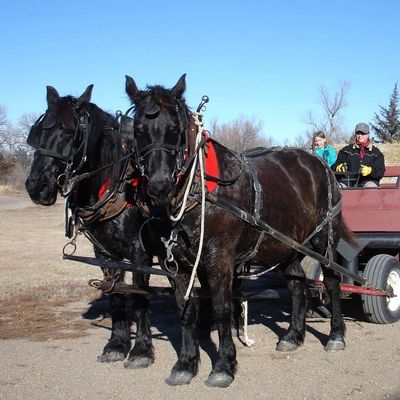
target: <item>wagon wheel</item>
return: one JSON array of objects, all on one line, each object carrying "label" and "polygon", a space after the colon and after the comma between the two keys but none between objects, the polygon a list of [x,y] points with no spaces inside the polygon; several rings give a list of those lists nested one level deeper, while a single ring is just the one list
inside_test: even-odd
[{"label": "wagon wheel", "polygon": [[370,322],[382,324],[394,323],[400,319],[400,263],[392,256],[385,254],[380,254],[371,258],[366,265],[364,272],[364,278],[376,287],[386,290],[393,290],[395,297],[390,298],[364,295],[361,296],[363,309],[366,319]]},{"label": "wagon wheel", "polygon": [[[304,271],[306,278],[310,280],[323,280],[323,274],[322,270],[318,261],[306,255],[301,262],[301,265]],[[323,317],[326,318],[330,317],[331,313],[322,303],[319,298],[313,298],[308,300],[308,305],[306,315],[309,318],[319,318]]]}]

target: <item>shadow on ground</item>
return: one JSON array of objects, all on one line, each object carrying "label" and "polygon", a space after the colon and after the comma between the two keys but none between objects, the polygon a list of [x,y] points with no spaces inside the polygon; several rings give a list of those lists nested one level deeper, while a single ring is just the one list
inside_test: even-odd
[{"label": "shadow on ground", "polygon": [[[263,325],[275,334],[277,342],[284,333],[290,322],[290,299],[281,299],[277,300],[249,300],[249,308],[248,325]],[[168,340],[178,354],[181,344],[179,318],[174,299],[170,297],[151,298],[151,326],[157,330],[153,335],[153,340]],[[111,331],[109,308],[107,296],[102,296],[90,303],[86,312],[82,315],[84,319],[93,320],[93,325]],[[319,331],[317,327],[318,323],[324,322],[329,323],[329,305],[324,313],[315,308],[313,316],[307,318],[306,326],[307,334],[313,335],[324,347],[328,340],[328,335]],[[200,336],[200,346],[209,356],[213,363],[218,353],[215,344],[210,338],[210,324],[202,320]],[[355,301],[342,300],[343,313],[345,320],[363,320],[361,304],[357,295]],[[132,311],[134,306],[129,300],[130,319],[132,323],[132,340],[135,336],[135,325]],[[204,315],[210,316],[208,307]],[[233,334],[237,335],[238,331],[233,330]]]}]

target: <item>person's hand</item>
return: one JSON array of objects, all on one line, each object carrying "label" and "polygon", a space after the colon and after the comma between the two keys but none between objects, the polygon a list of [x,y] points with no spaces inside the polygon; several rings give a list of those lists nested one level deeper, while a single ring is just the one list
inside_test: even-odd
[{"label": "person's hand", "polygon": [[336,172],[346,172],[347,170],[347,164],[345,163],[340,163],[342,164],[338,164],[336,167]]},{"label": "person's hand", "polygon": [[368,166],[362,165],[360,167],[360,174],[365,177],[366,176],[370,175],[372,171],[372,168]]}]

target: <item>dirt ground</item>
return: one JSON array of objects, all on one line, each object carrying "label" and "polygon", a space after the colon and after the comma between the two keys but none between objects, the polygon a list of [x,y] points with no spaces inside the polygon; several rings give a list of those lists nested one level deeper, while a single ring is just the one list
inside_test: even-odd
[{"label": "dirt ground", "polygon": [[[226,389],[212,389],[204,385],[216,353],[217,339],[214,332],[210,340],[201,340],[201,363],[198,375],[188,387],[170,387],[163,383],[175,361],[180,339],[177,319],[172,301],[159,299],[152,300],[152,329],[156,354],[155,364],[145,370],[125,370],[122,362],[103,364],[95,361],[110,334],[110,321],[107,315],[107,301],[86,284],[88,279],[102,276],[97,268],[62,260],[62,248],[67,241],[64,235],[64,218],[62,201],[49,209],[34,205],[22,197],[12,200],[0,197],[0,311],[0,352],[2,359],[0,374],[0,399],[34,399],[146,399],[271,399],[275,400],[400,399],[399,369],[400,365],[400,323],[389,325],[376,325],[360,321],[353,306],[345,305],[347,332],[347,350],[334,354],[326,354],[323,349],[329,329],[329,321],[325,319],[308,319],[306,340],[302,349],[294,353],[279,353],[274,350],[279,336],[288,325],[288,303],[274,301],[250,302],[250,320],[249,333],[255,344],[249,349],[236,340],[238,356],[238,372],[232,385]],[[92,256],[91,246],[84,237],[79,237],[77,254]]]}]

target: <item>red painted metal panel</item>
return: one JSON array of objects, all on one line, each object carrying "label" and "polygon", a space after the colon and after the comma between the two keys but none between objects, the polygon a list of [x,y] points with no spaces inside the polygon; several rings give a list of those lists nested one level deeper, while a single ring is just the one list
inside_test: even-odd
[{"label": "red painted metal panel", "polygon": [[[349,189],[342,189],[343,201],[343,213],[345,221],[351,230],[355,232],[400,232],[400,189],[398,179],[393,179],[388,182],[383,181],[380,188],[371,188],[365,189],[361,188]],[[385,177],[400,177],[400,167],[387,167]]]}]

